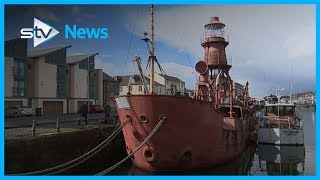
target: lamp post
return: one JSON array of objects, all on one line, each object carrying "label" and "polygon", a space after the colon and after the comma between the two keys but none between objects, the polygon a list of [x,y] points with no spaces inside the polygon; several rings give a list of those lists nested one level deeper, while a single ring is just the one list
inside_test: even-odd
[{"label": "lamp post", "polygon": [[90,80],[90,65],[93,63],[90,63],[90,60],[88,56],[87,65],[88,74],[87,79],[87,102],[88,114],[89,112],[89,105],[90,103],[89,104],[90,100],[90,84],[89,86]]},{"label": "lamp post", "polygon": [[90,61],[90,57],[98,55],[100,53],[97,53],[93,54],[87,58],[87,68],[88,72],[87,83],[88,88],[87,86],[87,97],[88,113],[89,111],[89,105],[90,97],[89,99],[90,93],[89,94],[90,89],[90,84],[89,86],[90,82],[90,65],[94,65],[94,60],[91,64]]}]

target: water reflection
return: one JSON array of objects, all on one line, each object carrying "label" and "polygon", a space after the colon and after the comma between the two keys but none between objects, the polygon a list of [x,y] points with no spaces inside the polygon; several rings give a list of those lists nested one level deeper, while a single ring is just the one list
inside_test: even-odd
[{"label": "water reflection", "polygon": [[201,170],[196,170],[193,172],[174,172],[176,173],[168,172],[154,173],[146,172],[135,167],[133,167],[131,161],[125,166],[122,166],[110,174],[113,175],[261,175],[315,175],[315,126],[316,120],[314,107],[310,106],[311,107],[299,107],[303,117],[304,125],[304,130],[305,146],[286,146],[264,145],[251,145],[236,159],[223,165]]},{"label": "water reflection", "polygon": [[134,166],[130,166],[132,167],[128,170],[128,175],[245,175],[249,173],[250,172],[252,163],[254,159],[254,155],[256,150],[257,145],[251,145],[237,158],[232,161],[222,165],[213,167],[206,169],[199,169],[194,171],[182,172],[165,172],[153,173],[145,171],[142,170]]},{"label": "water reflection", "polygon": [[259,171],[262,172],[266,172],[267,175],[303,175],[304,171],[305,153],[305,147],[303,146],[285,146],[265,145],[258,145],[258,149],[257,149],[259,161]]}]

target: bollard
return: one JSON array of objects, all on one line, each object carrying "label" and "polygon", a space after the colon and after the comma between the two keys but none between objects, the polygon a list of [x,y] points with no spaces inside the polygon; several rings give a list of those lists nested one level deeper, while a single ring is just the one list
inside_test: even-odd
[{"label": "bollard", "polygon": [[80,127],[83,128],[83,118],[84,117],[80,116]]},{"label": "bollard", "polygon": [[36,122],[34,119],[32,123],[32,129],[31,127],[32,132],[32,136],[35,136],[36,132]]},{"label": "bollard", "polygon": [[56,126],[57,132],[60,132],[60,127],[59,118],[57,118]]},{"label": "bollard", "polygon": [[100,116],[98,116],[97,122],[100,122]]}]

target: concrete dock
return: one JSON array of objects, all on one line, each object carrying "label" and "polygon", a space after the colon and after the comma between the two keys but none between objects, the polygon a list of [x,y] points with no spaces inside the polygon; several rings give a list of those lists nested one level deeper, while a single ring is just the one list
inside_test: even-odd
[{"label": "concrete dock", "polygon": [[[36,130],[35,135],[32,135],[31,126],[15,128],[9,128],[5,129],[5,175],[16,174],[41,170],[59,165],[74,159],[84,154],[101,143],[103,141],[114,131],[116,125],[108,123],[106,124],[92,119],[88,121],[89,126],[79,126],[77,121],[68,121],[60,123],[60,132],[57,132],[56,123],[48,123],[36,126]],[[99,172],[113,165],[126,156],[125,145],[123,137],[121,132],[108,146],[85,162],[64,172],[58,173],[58,174],[81,175],[91,175]]]}]

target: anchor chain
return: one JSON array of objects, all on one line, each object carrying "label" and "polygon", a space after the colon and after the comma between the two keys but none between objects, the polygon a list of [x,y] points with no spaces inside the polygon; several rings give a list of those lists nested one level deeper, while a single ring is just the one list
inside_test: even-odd
[{"label": "anchor chain", "polygon": [[146,143],[154,134],[160,127],[165,121],[167,118],[165,116],[161,116],[160,119],[160,120],[156,126],[154,128],[149,134],[146,138],[133,152],[123,159],[111,167],[107,169],[105,169],[105,170],[98,173],[95,175],[104,175],[110,172],[121,165],[123,163],[128,159],[140,149],[146,144]]},{"label": "anchor chain", "polygon": [[105,140],[97,146],[91,150],[79,157],[63,164],[57,166],[42,170],[24,173],[16,174],[10,174],[13,175],[20,175],[18,176],[25,175],[32,175],[47,174],[51,175],[52,174],[56,174],[67,170],[73,167],[78,165],[87,160],[99,152],[107,146],[122,130],[131,119],[131,117],[127,117],[124,123],[117,129]]}]

